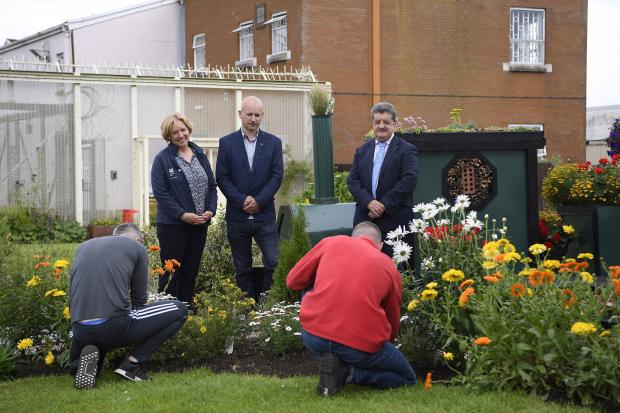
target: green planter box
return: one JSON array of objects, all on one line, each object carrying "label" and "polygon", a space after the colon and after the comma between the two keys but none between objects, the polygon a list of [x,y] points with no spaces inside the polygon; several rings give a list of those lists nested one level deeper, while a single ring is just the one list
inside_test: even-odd
[{"label": "green planter box", "polygon": [[545,147],[543,132],[472,132],[430,133],[405,134],[401,137],[416,146],[418,151],[418,164],[420,169],[417,186],[414,195],[414,204],[431,201],[441,195],[453,203],[454,197],[449,194],[465,193],[473,188],[481,189],[477,193],[481,201],[471,207],[477,211],[480,219],[487,213],[492,217],[497,219],[501,227],[501,217],[506,217],[509,237],[519,251],[527,251],[528,246],[538,241],[538,182],[537,149]]},{"label": "green planter box", "polygon": [[572,225],[576,231],[576,237],[569,245],[567,253],[569,257],[575,257],[582,252],[590,252],[594,254],[593,271],[600,276],[606,274],[600,264],[600,259],[604,259],[606,265],[620,265],[620,248],[617,243],[620,232],[620,206],[604,206],[594,205],[592,206],[562,206],[557,209],[566,224]]}]

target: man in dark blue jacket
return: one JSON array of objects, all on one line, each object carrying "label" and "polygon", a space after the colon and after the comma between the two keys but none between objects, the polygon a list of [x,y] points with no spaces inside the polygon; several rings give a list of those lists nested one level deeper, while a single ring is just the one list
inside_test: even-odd
[{"label": "man in dark blue jacket", "polygon": [[[242,125],[240,130],[220,138],[216,169],[216,178],[218,186],[227,199],[226,216],[227,234],[231,247],[238,286],[251,297],[257,299],[260,293],[268,290],[272,282],[274,269],[277,263],[277,234],[275,222],[276,216],[274,198],[283,178],[283,161],[281,140],[275,136],[259,129],[263,116],[263,104],[257,97],[249,96],[243,99],[239,116]],[[263,282],[259,286],[254,280],[251,249],[252,237],[261,250],[265,269]]]},{"label": "man in dark blue jacket", "polygon": [[[348,180],[348,187],[356,202],[356,208],[353,222],[353,226],[363,221],[369,220],[378,226],[384,236],[401,225],[406,226],[414,217],[412,209],[413,203],[413,192],[416,186],[418,170],[417,163],[417,152],[415,147],[394,134],[396,119],[396,111],[392,103],[382,102],[373,106],[371,110],[371,118],[375,139],[370,140],[357,148]],[[391,256],[393,248],[384,242],[383,251]],[[411,238],[404,241],[412,242]]]}]

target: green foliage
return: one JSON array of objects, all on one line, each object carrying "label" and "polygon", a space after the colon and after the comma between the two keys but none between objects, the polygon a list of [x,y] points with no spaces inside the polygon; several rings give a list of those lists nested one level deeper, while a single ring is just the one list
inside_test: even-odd
[{"label": "green foliage", "polygon": [[291,192],[294,184],[299,181],[306,183],[312,179],[312,172],[308,162],[290,159],[288,147],[285,152],[285,155],[287,159],[285,165],[283,178],[279,193],[284,203],[289,202],[292,195]]},{"label": "green foliage", "polygon": [[57,365],[65,363],[68,356],[70,328],[67,291],[69,268],[68,258],[73,256],[74,244],[63,245],[59,244],[53,246],[31,245],[11,246],[2,266],[3,276],[0,281],[0,329],[4,340],[14,347],[22,339],[32,339],[33,346],[23,350],[23,356],[30,359],[43,359],[51,352]]},{"label": "green foliage", "polygon": [[300,350],[304,347],[301,338],[301,327],[299,321],[300,302],[296,302],[292,304],[288,304],[281,302],[253,314],[248,326],[258,335],[258,342],[261,346],[278,355],[282,355],[288,353]]},{"label": "green foliage", "polygon": [[179,332],[168,340],[164,344],[154,356],[153,360],[163,364],[170,359],[180,359],[189,364],[207,360],[216,355],[224,353],[226,346],[233,342],[244,329],[244,321],[249,310],[254,303],[253,299],[246,298],[244,293],[228,279],[219,279],[211,285],[211,291],[207,292],[203,291],[195,295],[193,305],[195,314],[188,317],[188,320]]},{"label": "green foliage", "polygon": [[17,357],[11,348],[3,344],[0,348],[0,382],[12,379],[15,372],[17,368]]},{"label": "green foliage", "polygon": [[268,295],[268,304],[273,305],[282,301],[292,303],[299,300],[299,293],[289,290],[286,286],[286,277],[288,273],[299,260],[311,249],[312,245],[309,237],[306,231],[307,223],[303,207],[299,207],[293,215],[291,219],[291,233],[289,238],[284,240],[280,243],[278,264],[274,272],[274,277],[273,284]]},{"label": "green foliage", "polygon": [[[334,172],[334,194],[339,203],[354,202],[353,197],[348,188],[348,180],[349,172],[345,171],[346,172]],[[307,204],[310,199],[314,198],[314,183],[310,182],[306,188],[296,199],[296,203]]]},{"label": "green foliage", "polygon": [[21,243],[52,242],[80,242],[84,240],[86,235],[85,231],[76,221],[64,219],[36,209],[17,204],[3,207],[0,211],[0,216],[5,220],[0,230],[9,232],[13,241]]}]

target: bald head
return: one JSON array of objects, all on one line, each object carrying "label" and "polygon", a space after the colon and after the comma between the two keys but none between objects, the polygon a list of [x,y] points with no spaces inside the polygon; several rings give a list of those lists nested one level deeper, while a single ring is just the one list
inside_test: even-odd
[{"label": "bald head", "polygon": [[367,221],[363,221],[356,225],[353,229],[351,237],[361,237],[363,236],[371,239],[380,250],[382,246],[382,236],[381,231],[378,226],[371,222]]},{"label": "bald head", "polygon": [[263,103],[258,97],[252,96],[247,96],[242,101],[241,108],[238,113],[242,124],[242,128],[244,132],[248,137],[255,138],[259,128],[263,117]]}]

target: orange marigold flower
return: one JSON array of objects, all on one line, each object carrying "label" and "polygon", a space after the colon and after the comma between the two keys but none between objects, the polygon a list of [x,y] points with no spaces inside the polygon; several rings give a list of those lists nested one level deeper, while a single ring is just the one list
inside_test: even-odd
[{"label": "orange marigold flower", "polygon": [[56,280],[60,279],[60,274],[62,273],[62,269],[58,268],[55,268],[54,271],[53,275]]},{"label": "orange marigold flower", "polygon": [[530,284],[534,287],[535,287],[539,286],[542,282],[542,272],[537,270],[533,270],[530,274],[528,278]]},{"label": "orange marigold flower", "polygon": [[498,282],[499,280],[500,279],[495,276],[491,275],[488,275],[483,277],[485,280],[493,284]]},{"label": "orange marigold flower", "polygon": [[34,268],[37,269],[41,267],[48,267],[52,264],[49,263],[51,262],[43,261],[35,265]]},{"label": "orange marigold flower", "polygon": [[459,285],[459,289],[463,289],[469,287],[475,283],[476,282],[472,279],[466,279]]},{"label": "orange marigold flower", "polygon": [[162,268],[158,268],[153,270],[152,269],[152,273],[155,275],[157,275],[161,276],[165,274],[165,272]]},{"label": "orange marigold flower", "polygon": [[612,279],[612,281],[614,288],[616,296],[620,296],[620,279]]},{"label": "orange marigold flower", "polygon": [[148,247],[148,251],[152,252],[159,251],[161,250],[160,246],[156,245],[152,246],[150,246]]},{"label": "orange marigold flower", "polygon": [[620,266],[609,266],[609,274],[612,279],[619,279],[620,277]]},{"label": "orange marigold flower", "polygon": [[181,267],[181,263],[177,260],[175,259],[171,259],[172,263],[177,267]]},{"label": "orange marigold flower", "polygon": [[563,301],[564,305],[567,309],[572,307],[577,301],[577,298],[574,292],[573,292],[569,289],[565,289],[562,291]]},{"label": "orange marigold flower", "polygon": [[174,263],[171,261],[173,260],[165,260],[164,265],[164,269],[168,272],[173,273],[175,272]]},{"label": "orange marigold flower", "polygon": [[432,376],[431,372],[428,372],[426,376],[425,383],[424,381],[424,386],[426,390],[430,390],[432,386],[431,379],[432,381]]},{"label": "orange marigold flower", "polygon": [[521,283],[516,283],[512,285],[511,290],[511,295],[515,297],[520,297],[524,295],[526,291],[526,287]]},{"label": "orange marigold flower", "polygon": [[576,271],[580,271],[584,270],[589,267],[589,263],[585,261],[581,262],[577,262],[575,266],[576,270]]},{"label": "orange marigold flower", "polygon": [[542,283],[547,284],[549,284],[548,285],[553,283],[555,279],[555,275],[552,272],[548,271],[542,271],[541,274],[541,279]]},{"label": "orange marigold flower", "polygon": [[458,306],[463,308],[468,303],[469,299],[470,296],[475,293],[475,289],[472,287],[468,287],[459,297],[458,302],[459,302]]},{"label": "orange marigold flower", "polygon": [[473,342],[477,345],[484,346],[489,345],[492,341],[492,340],[485,336],[483,336],[478,338]]},{"label": "orange marigold flower", "polygon": [[494,257],[494,261],[501,264],[502,263],[505,261],[505,254],[499,254]]}]

